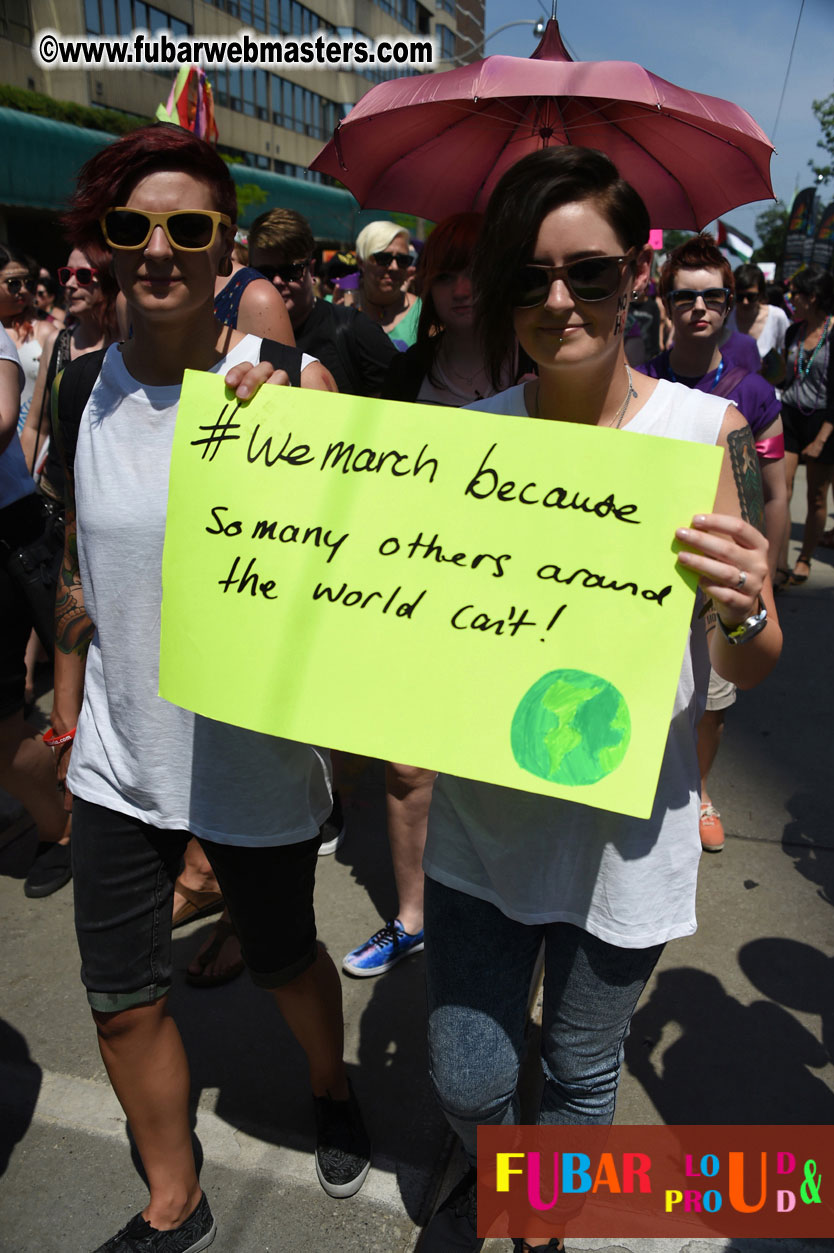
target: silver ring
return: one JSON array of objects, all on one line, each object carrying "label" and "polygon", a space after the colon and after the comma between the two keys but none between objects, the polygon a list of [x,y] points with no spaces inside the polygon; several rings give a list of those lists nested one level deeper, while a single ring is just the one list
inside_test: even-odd
[{"label": "silver ring", "polygon": [[736,585],[735,585],[737,589],[743,589],[746,583],[747,575],[745,571],[740,571]]}]

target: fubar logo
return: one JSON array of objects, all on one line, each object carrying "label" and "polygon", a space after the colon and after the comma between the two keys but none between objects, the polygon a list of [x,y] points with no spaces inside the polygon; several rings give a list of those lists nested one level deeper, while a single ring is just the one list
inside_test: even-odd
[{"label": "fubar logo", "polygon": [[804,1126],[550,1126],[478,1127],[478,1236],[669,1237],[827,1237],[834,1231],[834,1148],[829,1128]]}]

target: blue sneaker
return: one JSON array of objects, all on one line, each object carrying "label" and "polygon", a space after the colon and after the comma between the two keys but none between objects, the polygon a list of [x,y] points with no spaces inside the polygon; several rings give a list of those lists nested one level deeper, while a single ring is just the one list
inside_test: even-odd
[{"label": "blue sneaker", "polygon": [[424,933],[422,929],[417,934],[410,934],[405,931],[398,918],[390,921],[361,945],[348,953],[342,961],[342,968],[345,972],[358,977],[370,977],[384,973],[405,957],[421,951],[424,947]]}]

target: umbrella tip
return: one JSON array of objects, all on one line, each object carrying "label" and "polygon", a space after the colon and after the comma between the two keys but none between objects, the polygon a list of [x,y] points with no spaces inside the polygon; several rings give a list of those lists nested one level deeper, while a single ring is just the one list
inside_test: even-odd
[{"label": "umbrella tip", "polygon": [[559,26],[554,14],[548,21],[541,39],[538,45],[532,54],[530,59],[544,59],[569,62],[573,60],[565,46],[560,35]]}]

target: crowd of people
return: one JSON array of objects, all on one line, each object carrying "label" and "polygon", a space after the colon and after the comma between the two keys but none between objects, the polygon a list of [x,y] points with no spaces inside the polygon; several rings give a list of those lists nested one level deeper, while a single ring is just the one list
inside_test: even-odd
[{"label": "crowd of people", "polygon": [[[757,266],[731,267],[710,236],[695,235],[655,265],[648,243],[649,218],[641,198],[603,154],[580,148],[550,148],[522,159],[499,180],[484,214],[460,213],[438,224],[419,249],[403,227],[382,219],[362,229],[352,251],[323,260],[301,214],[274,207],[236,234],[237,204],[229,169],[209,145],[177,127],[158,123],[111,143],[85,165],[62,223],[68,257],[55,278],[9,246],[0,248],[0,637],[0,785],[27,810],[40,840],[24,891],[46,897],[73,880],[81,973],[106,1069],[129,1123],[149,1187],[149,1203],[97,1252],[206,1249],[217,1227],[196,1172],[188,1113],[189,1066],[169,1004],[173,928],[219,914],[186,975],[195,986],[216,987],[247,971],[271,995],[308,1059],[317,1174],[327,1195],[345,1199],[360,1189],[371,1165],[371,1139],[344,1066],[340,972],[317,938],[313,893],[318,856],[335,853],[346,833],[339,788],[350,763],[317,747],[202,719],[157,696],[162,551],[172,437],[184,369],[215,372],[245,401],[262,385],[297,386],[551,422],[571,422],[719,446],[725,455],[713,508],[680,523],[676,561],[700,582],[652,812],[645,820],[393,762],[385,763],[388,830],[397,899],[385,924],[342,958],[344,973],[373,978],[425,948],[431,1077],[439,1104],[461,1142],[470,1168],[428,1224],[421,1247],[431,1253],[476,1249],[476,1127],[516,1122],[528,990],[539,951],[545,949],[540,1123],[611,1123],[627,1026],[665,943],[693,932],[698,857],[724,848],[724,827],[708,786],[729,706],[773,668],[782,646],[774,596],[806,582],[825,529],[834,456],[833,276],[804,268],[771,298]],[[42,738],[27,719],[38,658],[55,666],[50,730]],[[807,467],[808,509],[800,554],[788,567],[789,501],[799,461]],[[519,1232],[516,1249],[563,1248],[561,1231],[546,1241]]]}]

